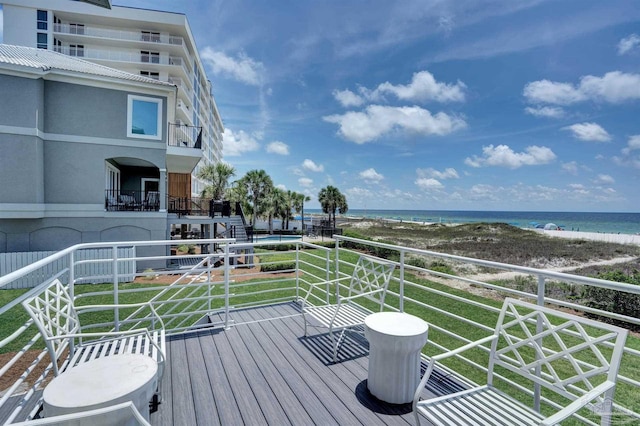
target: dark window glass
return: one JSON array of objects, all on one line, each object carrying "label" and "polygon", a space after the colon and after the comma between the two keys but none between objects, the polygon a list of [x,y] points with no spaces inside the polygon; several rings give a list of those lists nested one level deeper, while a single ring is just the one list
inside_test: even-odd
[{"label": "dark window glass", "polygon": [[40,30],[47,30],[47,22],[37,22],[37,29]]},{"label": "dark window glass", "polygon": [[37,13],[37,20],[40,21],[48,21],[48,12],[43,10],[38,10]]},{"label": "dark window glass", "polygon": [[47,38],[47,34],[45,33],[37,33],[37,48],[43,49],[47,49],[48,47]]}]

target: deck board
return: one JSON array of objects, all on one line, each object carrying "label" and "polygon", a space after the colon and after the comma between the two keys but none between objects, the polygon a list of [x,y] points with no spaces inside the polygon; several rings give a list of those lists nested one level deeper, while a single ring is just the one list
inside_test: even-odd
[{"label": "deck board", "polygon": [[233,311],[234,325],[225,331],[219,328],[170,338],[167,343],[168,365],[162,385],[163,401],[151,415],[151,422],[158,425],[183,424],[195,425],[258,424],[283,425],[287,424],[356,425],[403,425],[414,424],[410,404],[388,404],[375,399],[366,388],[368,344],[363,337],[349,334],[341,350],[338,363],[332,363],[330,339],[326,334],[326,330],[309,328],[309,337],[304,337],[303,321],[298,307],[293,303],[281,304]]}]

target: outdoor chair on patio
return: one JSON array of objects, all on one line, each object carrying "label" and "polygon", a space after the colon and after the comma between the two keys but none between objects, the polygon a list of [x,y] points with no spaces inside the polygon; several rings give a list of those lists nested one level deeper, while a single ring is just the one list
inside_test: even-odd
[{"label": "outdoor chair on patio", "polygon": [[[329,334],[332,340],[333,352],[333,361],[337,363],[337,354],[345,332],[349,330],[363,333],[362,328],[365,318],[372,312],[356,302],[364,302],[368,300],[374,302],[382,312],[387,289],[395,266],[391,263],[365,256],[361,256],[358,261],[351,276],[328,281],[311,284],[305,296],[302,300],[302,311],[304,319],[304,326],[305,336],[307,336],[307,316],[311,317],[323,327],[329,329]],[[332,304],[310,305],[308,300],[319,297],[313,293],[313,289],[321,289],[330,295],[330,286],[336,284],[335,297],[336,302]],[[346,296],[340,295],[340,288],[345,280],[349,280],[348,292]],[[335,333],[340,333],[336,338]]]},{"label": "outdoor chair on patio", "polygon": [[158,210],[159,206],[159,192],[157,191],[149,191],[146,196],[146,198],[143,204],[144,210],[153,211]]},{"label": "outdoor chair on patio", "polygon": [[[416,424],[420,425],[420,415],[424,415],[433,425],[539,425],[555,425],[572,416],[582,409],[593,415],[601,415],[601,425],[609,425],[613,411],[613,399],[617,376],[627,336],[625,329],[552,309],[508,298],[504,303],[493,335],[432,357],[414,397],[413,406]],[[487,385],[481,386],[442,396],[421,400],[420,395],[431,375],[437,362],[491,342],[488,363]],[[523,395],[531,402],[537,399],[533,390],[537,386],[542,390],[543,398],[553,399],[552,404],[542,399],[545,415],[493,386],[498,381]]]},{"label": "outdoor chair on patio", "polygon": [[[38,294],[22,302],[23,306],[29,314],[40,331],[52,362],[53,374],[57,376],[66,370],[80,365],[85,362],[104,357],[126,354],[142,354],[152,358],[158,363],[158,390],[163,374],[166,354],[164,324],[151,303],[98,305],[74,306],[74,301],[64,285],[57,278]],[[132,308],[141,308],[149,311],[147,315],[134,322],[137,328],[121,331],[99,332],[82,332],[78,313],[84,311],[97,311],[112,310],[117,307],[121,309]],[[150,323],[148,328],[137,327],[143,323]],[[68,348],[69,354],[65,358],[65,352]]]}]

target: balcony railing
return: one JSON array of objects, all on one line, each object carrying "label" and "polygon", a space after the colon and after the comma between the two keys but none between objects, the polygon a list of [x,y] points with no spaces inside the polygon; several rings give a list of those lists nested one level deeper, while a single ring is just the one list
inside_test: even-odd
[{"label": "balcony railing", "polygon": [[[67,284],[77,304],[103,304],[110,300],[150,301],[164,321],[167,333],[175,335],[210,328],[226,329],[232,325],[230,314],[237,309],[297,301],[312,284],[350,275],[356,261],[363,251],[395,262],[396,268],[385,302],[385,310],[407,312],[421,317],[429,323],[429,340],[423,351],[423,360],[492,333],[499,312],[500,298],[511,296],[624,323],[631,327],[640,327],[640,319],[582,306],[569,300],[560,300],[549,295],[548,288],[554,286],[573,286],[609,289],[623,295],[640,295],[640,287],[621,283],[566,274],[337,236],[332,249],[302,241],[283,243],[286,250],[268,250],[277,243],[236,244],[229,239],[78,244],[0,278],[0,289],[7,288],[14,282],[27,276],[39,276],[42,288],[56,278]],[[27,321],[20,305],[30,294],[25,290],[13,295],[5,306],[0,308],[0,320],[4,327],[0,340],[0,353],[7,354],[7,363],[0,368],[0,380],[21,365],[25,374],[15,374],[0,401],[0,422],[9,424],[37,414],[40,391],[51,375],[51,366],[33,322]],[[640,338],[630,335],[625,348],[612,408],[630,424],[640,424],[640,372],[637,367],[640,360]],[[482,360],[488,355],[485,349],[465,356],[459,355],[445,366],[445,372],[464,384],[484,383],[486,372]],[[536,292],[532,293],[465,277],[462,271],[480,268],[484,271],[505,272],[532,279],[537,283]],[[84,331],[109,328],[122,329],[142,316],[139,311],[127,312],[114,308],[110,319],[88,315]],[[119,266],[132,262],[138,266],[135,281],[146,285],[132,286],[125,283],[131,280],[130,269],[125,274]],[[575,420],[576,424],[600,425],[600,417],[582,412]],[[534,397],[534,390],[505,386],[505,392],[527,399]],[[111,249],[103,258],[79,256],[84,250]],[[328,290],[316,294],[316,303],[326,303],[334,297]],[[194,246],[194,250],[184,254],[168,254],[181,244]],[[90,264],[111,265],[99,275],[92,275]],[[556,404],[544,393],[540,396],[543,408]],[[81,285],[102,280],[105,284]],[[509,383],[508,372],[501,377]],[[253,250],[259,250],[259,263]]]},{"label": "balcony railing", "polygon": [[54,46],[54,51],[60,53],[70,56],[80,56],[86,59],[95,60],[111,61],[158,65],[173,66],[179,67],[190,79],[191,73],[182,58],[171,56],[143,54],[139,52],[124,51],[88,48],[78,49],[65,46]]},{"label": "balcony railing", "polygon": [[94,37],[133,41],[140,41],[180,46],[184,46],[184,41],[182,37],[163,34],[152,34],[147,32],[137,31],[118,30],[97,28],[88,26],[81,26],[65,24],[54,24],[54,32],[66,34],[83,35],[89,37]]},{"label": "balcony railing", "polygon": [[176,147],[190,148],[201,149],[202,147],[201,133],[202,129],[201,127],[192,126],[181,124],[169,123],[169,130],[168,145]]},{"label": "balcony railing", "polygon": [[105,209],[108,211],[158,211],[160,207],[160,195],[158,191],[148,191],[146,192],[138,190],[109,190],[105,190]]}]

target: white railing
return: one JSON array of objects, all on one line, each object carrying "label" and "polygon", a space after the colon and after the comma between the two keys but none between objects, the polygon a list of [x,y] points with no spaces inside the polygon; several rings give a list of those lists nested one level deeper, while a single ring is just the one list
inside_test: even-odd
[{"label": "white railing", "polygon": [[124,62],[160,65],[176,66],[182,69],[186,76],[190,77],[191,73],[181,57],[158,55],[143,54],[136,52],[112,50],[89,48],[83,48],[60,46],[54,46],[54,51],[70,56],[79,57],[85,59]]},{"label": "white railing", "polygon": [[[0,380],[6,375],[18,377],[0,399],[0,423],[10,423],[35,414],[42,387],[47,383],[51,369],[49,357],[43,350],[39,335],[20,306],[21,302],[56,278],[66,279],[77,304],[127,303],[149,299],[165,323],[168,334],[184,333],[207,327],[228,327],[232,325],[229,314],[233,309],[297,300],[309,284],[349,275],[362,250],[392,259],[397,266],[386,300],[386,310],[406,311],[422,317],[430,323],[429,342],[423,351],[427,357],[454,348],[493,332],[500,302],[495,300],[507,295],[577,310],[639,325],[640,319],[616,315],[545,296],[545,287],[557,283],[604,288],[635,295],[640,294],[639,287],[619,283],[432,252],[337,236],[335,246],[331,249],[303,242],[238,244],[231,240],[186,240],[82,244],[71,247],[0,278],[0,290],[24,276],[46,270],[49,264],[64,260],[69,267],[52,276],[43,276],[42,284],[32,290],[5,290],[15,298],[0,309],[0,323],[11,317],[16,326],[0,335],[0,353],[9,354],[7,365],[0,367]],[[615,408],[636,422],[640,422],[640,373],[636,366],[640,360],[640,341],[633,337],[628,340],[620,374]],[[497,283],[484,282],[427,266],[417,267],[411,258],[450,265],[455,271],[461,264],[532,276],[537,285],[538,293],[510,289]],[[113,310],[113,318],[105,321],[87,315],[81,318],[84,330],[107,327],[118,330],[133,327],[144,318],[142,312]],[[487,372],[473,355],[467,358],[459,357],[448,368],[460,381],[478,384]],[[104,285],[80,285],[88,278],[81,271],[91,264],[110,263],[110,274],[90,277],[93,281],[103,279]],[[79,260],[81,250],[112,249],[111,258]],[[120,266],[133,261],[139,266],[133,283]],[[284,251],[262,250],[265,246],[288,244],[291,248]],[[178,251],[183,248],[200,248],[201,253],[172,254],[172,248]],[[487,295],[479,295],[458,289],[462,284],[476,290],[482,289]],[[22,375],[14,375],[17,365],[30,365]],[[121,247],[134,247],[135,255],[122,255]],[[328,291],[318,302],[330,301],[334,294]],[[582,418],[585,424],[596,424],[591,420]],[[8,415],[8,407],[15,407]]]},{"label": "white railing", "polygon": [[149,42],[179,46],[184,46],[184,41],[182,37],[163,34],[157,34],[143,33],[142,30],[138,31],[134,31],[110,29],[98,28],[87,26],[83,26],[64,24],[54,24],[54,32],[59,33],[78,35],[93,37],[114,39],[121,40]]}]

